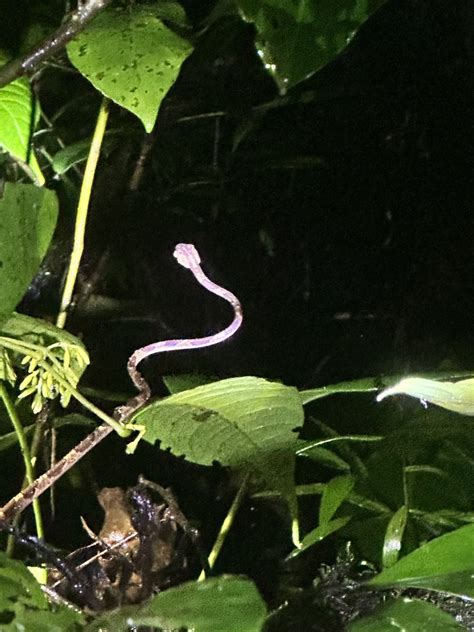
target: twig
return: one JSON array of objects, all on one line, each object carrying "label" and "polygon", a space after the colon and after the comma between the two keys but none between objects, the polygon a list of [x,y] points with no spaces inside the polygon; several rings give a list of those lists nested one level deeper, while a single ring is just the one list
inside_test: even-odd
[{"label": "twig", "polygon": [[113,431],[112,427],[107,424],[103,424],[87,436],[49,470],[40,476],[29,485],[10,500],[0,510],[0,519],[6,522],[10,522],[62,476],[77,462]]},{"label": "twig", "polygon": [[46,38],[31,51],[22,56],[7,63],[0,70],[0,88],[4,87],[12,81],[36,69],[38,65],[66,46],[66,44],[83,31],[93,18],[110,4],[111,0],[78,0],[78,4],[77,8],[70,16],[55,32]]}]

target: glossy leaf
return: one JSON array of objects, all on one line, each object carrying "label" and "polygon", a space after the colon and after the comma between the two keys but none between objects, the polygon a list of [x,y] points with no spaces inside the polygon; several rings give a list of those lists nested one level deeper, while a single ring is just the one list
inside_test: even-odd
[{"label": "glossy leaf", "polygon": [[151,443],[160,440],[162,449],[169,449],[177,456],[183,455],[190,461],[203,465],[210,465],[216,461],[241,473],[250,471],[269,488],[279,490],[290,504],[294,516],[296,512],[296,500],[293,481],[294,473],[295,447],[297,436],[294,430],[303,424],[303,412],[298,393],[295,389],[254,377],[242,377],[223,380],[178,393],[145,408],[135,419],[146,428],[145,440]]},{"label": "glossy leaf", "polygon": [[98,630],[118,632],[127,631],[130,627],[147,626],[168,629],[192,629],[198,632],[222,632],[227,630],[234,632],[260,632],[266,613],[265,605],[255,586],[251,581],[239,577],[223,576],[208,579],[201,582],[189,582],[162,592],[143,605],[126,607],[115,613],[108,613],[88,626],[89,631]]},{"label": "glossy leaf", "polygon": [[166,26],[160,17],[159,10],[166,10],[164,17],[169,17],[169,9],[175,19],[179,14],[184,22],[184,14],[177,3],[165,2],[156,7],[135,6],[131,8],[110,8],[97,16],[84,32],[67,46],[68,55],[72,63],[102,94],[133,113],[141,120],[147,132],[151,132],[155,123],[161,102],[177,78],[182,63],[190,53],[192,48],[188,41],[179,36]]},{"label": "glossy leaf", "polygon": [[347,632],[459,632],[466,629],[457,623],[453,617],[433,604],[425,601],[403,598],[395,601],[393,600],[383,605],[370,615],[357,620],[349,624],[347,628]]},{"label": "glossy leaf", "polygon": [[[401,559],[391,567],[384,570],[368,583],[372,586],[415,586],[421,588],[437,590],[474,598],[474,525],[470,524],[432,540]],[[449,581],[452,576],[453,582]]]},{"label": "glossy leaf", "polygon": [[0,200],[0,323],[11,314],[23,296],[37,271],[50,243],[56,223],[58,208],[56,195],[53,191],[31,185],[6,182],[4,189],[3,196]]},{"label": "glossy leaf", "polygon": [[283,92],[327,64],[346,47],[358,29],[367,19],[374,10],[383,4],[385,0],[371,2],[365,0],[270,0],[237,0],[243,18],[254,23],[258,33],[257,40],[258,52],[266,67],[272,74]]},{"label": "glossy leaf", "polygon": [[389,521],[386,532],[383,546],[382,559],[383,566],[387,568],[396,563],[401,549],[401,544],[407,521],[408,515],[408,508],[404,505],[397,510]]},{"label": "glossy leaf", "polygon": [[451,411],[466,415],[474,415],[474,378],[458,381],[460,382],[442,382],[416,377],[411,377],[402,380],[393,386],[381,392],[377,397],[378,402],[389,396],[403,394],[418,398],[424,403],[431,403]]},{"label": "glossy leaf", "polygon": [[354,486],[354,479],[350,476],[341,476],[334,478],[326,484],[321,500],[319,512],[319,520],[320,524],[328,523],[333,517],[338,509],[351,492]]},{"label": "glossy leaf", "polygon": [[[300,391],[300,396],[304,405],[316,400],[335,394],[342,393],[372,392],[384,388],[391,387],[401,380],[403,376],[386,376],[382,377],[371,377],[324,386]],[[444,371],[442,372],[424,373],[421,377],[434,379],[445,380],[456,378],[465,378],[473,376],[473,371]]]},{"label": "glossy leaf", "polygon": [[[0,147],[11,154],[13,158],[23,164],[28,166],[27,170],[39,185],[43,185],[45,181],[35,156],[31,147],[30,140],[32,125],[34,98],[28,80],[21,78],[0,89]],[[7,62],[6,56],[0,53],[0,66]]]}]

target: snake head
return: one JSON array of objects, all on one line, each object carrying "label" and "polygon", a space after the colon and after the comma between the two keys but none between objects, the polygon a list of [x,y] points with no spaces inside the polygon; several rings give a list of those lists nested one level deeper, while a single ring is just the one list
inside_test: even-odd
[{"label": "snake head", "polygon": [[191,269],[198,267],[200,265],[201,261],[200,257],[196,249],[193,244],[188,244],[180,243],[175,246],[174,254],[173,254],[179,264],[186,268]]}]

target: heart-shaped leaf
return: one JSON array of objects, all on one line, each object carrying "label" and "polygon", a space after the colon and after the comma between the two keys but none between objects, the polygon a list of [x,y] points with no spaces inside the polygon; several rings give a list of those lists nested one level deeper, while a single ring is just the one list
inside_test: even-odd
[{"label": "heart-shaped leaf", "polygon": [[[168,28],[160,18],[157,9],[137,5],[132,8],[111,8],[98,15],[85,31],[67,46],[67,52],[72,63],[102,94],[133,113],[141,120],[147,132],[151,132],[157,117],[160,104],[177,77],[182,63],[192,50],[191,44]],[[163,3],[168,9],[173,8],[172,15],[175,20],[178,14],[184,19],[183,11],[176,3]]]},{"label": "heart-shaped leaf", "polygon": [[346,47],[358,29],[368,18],[373,11],[383,4],[385,0],[369,2],[365,0],[272,0],[237,0],[244,19],[254,22],[258,34],[257,39],[258,52],[266,67],[272,74],[283,92],[327,64]]}]

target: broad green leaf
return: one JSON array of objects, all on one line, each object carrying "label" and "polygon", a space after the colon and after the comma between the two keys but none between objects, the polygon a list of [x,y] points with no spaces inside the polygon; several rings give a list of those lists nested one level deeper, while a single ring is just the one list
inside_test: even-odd
[{"label": "broad green leaf", "polygon": [[3,196],[0,200],[0,322],[10,315],[20,301],[37,271],[50,243],[56,223],[58,208],[56,194],[52,191],[31,185],[6,182],[4,189]]},{"label": "broad green leaf", "polygon": [[299,548],[295,548],[288,556],[287,559],[291,559],[300,555],[304,551],[315,544],[321,541],[333,533],[341,529],[351,520],[351,516],[340,517],[320,525],[306,535],[303,539]]},{"label": "broad green leaf", "polygon": [[114,613],[108,613],[91,624],[86,628],[89,632],[101,630],[109,632],[124,632],[133,627],[146,626],[177,630],[182,628],[191,629],[197,632],[260,632],[266,613],[265,605],[252,581],[238,577],[222,576],[199,582],[189,582],[162,592],[143,605],[126,607]]},{"label": "broad green leaf", "polygon": [[397,510],[389,521],[386,532],[383,546],[382,559],[383,566],[386,568],[393,566],[397,561],[401,548],[402,540],[406,525],[408,516],[408,508],[404,505]]},{"label": "broad green leaf", "polygon": [[[192,49],[188,41],[179,36],[164,24],[159,13],[160,6],[153,8],[135,5],[131,8],[110,8],[97,16],[87,29],[67,46],[67,52],[72,63],[102,94],[133,113],[141,120],[147,132],[151,132],[155,123],[161,102],[177,78],[182,63],[189,55]],[[178,4],[172,3],[163,3],[167,9],[172,8],[176,14],[184,15]]]},{"label": "broad green leaf", "polygon": [[453,617],[433,604],[425,601],[404,598],[388,602],[369,615],[350,623],[347,628],[347,632],[459,632],[466,629],[458,623]]},{"label": "broad green leaf", "polygon": [[377,397],[377,401],[381,401],[388,396],[403,394],[418,398],[424,403],[431,403],[451,411],[466,415],[474,415],[474,378],[458,381],[460,382],[439,382],[432,380],[415,377],[410,377],[402,380],[393,386],[382,391]]},{"label": "broad green leaf", "polygon": [[340,476],[334,478],[327,483],[321,499],[319,514],[319,519],[320,525],[327,523],[332,519],[338,509],[353,489],[354,485],[354,479],[350,476]]},{"label": "broad green leaf", "polygon": [[159,440],[163,449],[169,449],[177,456],[183,455],[190,461],[203,465],[211,465],[215,460],[241,473],[251,472],[259,478],[264,480],[267,487],[278,490],[289,502],[294,517],[297,513],[293,479],[294,473],[295,447],[297,436],[294,430],[303,424],[303,412],[298,393],[295,389],[254,377],[242,377],[223,380],[178,393],[145,408],[136,418],[146,429],[145,439],[151,443]]},{"label": "broad green leaf", "polygon": [[[45,180],[30,144],[30,139],[32,128],[33,108],[34,100],[28,80],[24,78],[20,78],[0,89],[0,147],[12,155],[15,160],[28,167],[27,171],[36,181],[38,185],[43,185]],[[7,57],[0,51],[0,66],[8,61]]]},{"label": "broad green leaf", "polygon": [[[474,524],[469,524],[432,540],[401,559],[391,567],[384,570],[374,578],[367,583],[371,586],[414,586],[427,589],[440,590],[474,599]],[[464,574],[465,582],[454,581],[450,583],[450,576]]]},{"label": "broad green leaf", "polygon": [[346,47],[358,29],[384,1],[355,0],[236,0],[245,20],[253,22],[257,30],[257,40],[258,52],[266,67],[274,77],[282,93],[326,65]]}]

